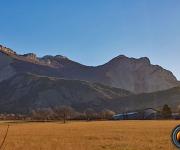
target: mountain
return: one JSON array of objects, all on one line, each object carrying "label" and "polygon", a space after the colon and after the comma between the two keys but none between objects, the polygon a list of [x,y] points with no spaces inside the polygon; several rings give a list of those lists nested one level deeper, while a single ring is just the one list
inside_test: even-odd
[{"label": "mountain", "polygon": [[171,72],[157,65],[152,65],[149,59],[145,57],[137,59],[128,57],[121,55],[111,60],[105,64],[96,67],[86,66],[71,60],[61,55],[53,56],[48,55],[41,58],[32,53],[21,55],[16,54],[13,50],[0,45],[0,112],[17,113],[26,113],[36,108],[53,107],[63,105],[68,105],[79,111],[83,111],[89,108],[99,111],[106,108],[117,112],[132,111],[140,109],[144,109],[149,107],[159,109],[165,104],[167,104],[174,109],[175,109],[179,106],[180,92],[179,82]]},{"label": "mountain", "polygon": [[180,87],[175,87],[167,90],[150,93],[146,93],[134,95],[127,96],[125,97],[121,97],[117,99],[113,99],[112,101],[114,102],[108,104],[108,107],[113,109],[114,111],[118,112],[133,111],[138,110],[142,110],[146,108],[153,108],[158,110],[162,110],[162,107],[166,104],[170,106],[173,111],[175,110],[179,110],[180,104]]},{"label": "mountain", "polygon": [[128,96],[133,94],[125,90],[102,85],[98,83],[93,83],[86,81],[74,80],[70,80],[59,78],[50,77],[44,76],[40,76],[28,73],[20,73],[22,74],[17,74],[10,78],[1,82],[0,85],[0,112],[18,113],[16,112],[26,113],[33,109],[39,108],[56,107],[54,106],[66,105],[71,106],[77,110],[80,111],[84,110],[88,108],[93,108],[96,110],[100,110],[109,106],[105,104],[114,99]]},{"label": "mountain", "polygon": [[60,78],[41,76],[28,73],[20,73],[22,74],[17,74],[10,78],[1,82],[0,85],[0,112],[3,113],[5,112],[10,113],[27,113],[32,110],[38,108],[45,108],[54,107],[58,106],[65,105],[73,107],[76,111],[82,112],[89,108],[91,108],[97,111],[100,111],[104,109],[110,109],[116,112],[123,112],[130,111],[139,110],[147,108],[151,108],[162,109],[163,104],[168,104],[173,110],[177,108],[180,104],[180,87],[177,87],[163,91],[160,91],[152,93],[134,94],[122,89],[107,86],[97,83],[87,82],[89,81],[72,80]]},{"label": "mountain", "polygon": [[103,65],[98,66],[94,67],[90,66],[86,66],[71,60],[66,57],[60,55],[54,56],[46,56],[39,58],[33,53],[23,55],[19,55],[11,49],[1,46],[0,47],[0,82],[8,79],[19,73],[30,73],[42,76],[47,76],[52,77],[69,79],[74,80],[83,80],[91,82],[97,82],[109,86],[124,89],[137,94],[140,93],[148,93],[165,90],[178,86],[179,86],[179,83],[174,75],[170,71],[166,70],[161,67],[157,65],[152,65],[149,59],[145,57],[137,59],[133,58],[129,58],[125,56],[121,55],[115,58]]}]

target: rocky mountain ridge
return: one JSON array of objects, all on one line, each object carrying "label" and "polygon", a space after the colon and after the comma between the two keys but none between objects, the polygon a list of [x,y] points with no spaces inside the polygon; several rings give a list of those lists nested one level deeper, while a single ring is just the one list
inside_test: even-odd
[{"label": "rocky mountain ridge", "polygon": [[136,93],[146,93],[164,90],[179,86],[179,83],[174,75],[169,71],[157,65],[152,65],[150,61],[147,57],[138,58],[138,59],[134,58],[130,58],[123,55],[120,55],[114,58],[105,64],[98,66],[93,67],[80,64],[71,60],[66,57],[60,55],[54,56],[45,56],[41,58],[37,57],[36,55],[32,53],[21,55],[19,55],[15,52],[9,48],[4,47],[0,45],[0,81],[7,79],[15,74],[20,73],[25,73],[29,72],[34,74],[62,78],[70,79],[83,80],[91,82],[98,82],[105,85],[123,89]]},{"label": "rocky mountain ridge", "polygon": [[86,109],[91,108],[97,111],[100,111],[104,109],[110,109],[116,112],[133,111],[133,110],[149,108],[160,108],[166,103],[174,109],[179,105],[180,93],[179,81],[176,78],[170,71],[164,69],[160,66],[151,64],[150,60],[146,57],[138,58],[129,58],[123,55],[120,55],[114,58],[105,64],[96,67],[86,66],[60,55],[54,56],[45,56],[41,58],[32,53],[21,55],[6,47],[0,46],[0,112],[15,113],[27,113],[36,108],[46,108],[64,105],[70,106],[79,111],[82,112]]}]

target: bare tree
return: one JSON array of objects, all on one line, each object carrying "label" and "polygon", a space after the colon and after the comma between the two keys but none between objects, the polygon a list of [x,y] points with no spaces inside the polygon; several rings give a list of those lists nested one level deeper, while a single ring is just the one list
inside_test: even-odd
[{"label": "bare tree", "polygon": [[32,114],[32,118],[34,119],[41,120],[52,120],[54,115],[54,113],[52,109],[50,108],[38,108],[40,109],[33,110],[31,114]]},{"label": "bare tree", "polygon": [[104,119],[109,119],[107,120],[112,119],[113,115],[115,115],[115,112],[111,110],[107,109],[104,109],[101,113],[101,118]]},{"label": "bare tree", "polygon": [[59,106],[61,107],[56,107],[54,110],[55,113],[57,118],[59,119],[63,119],[63,122],[66,123],[66,122],[69,118],[70,120],[73,115],[75,111],[74,111],[72,107],[68,106]]},{"label": "bare tree", "polygon": [[93,109],[89,108],[85,110],[85,113],[87,121],[88,121],[92,120],[96,118],[97,114]]},{"label": "bare tree", "polygon": [[172,118],[172,112],[170,107],[166,104],[163,106],[162,113],[162,115],[164,119],[168,119]]},{"label": "bare tree", "polygon": [[78,120],[86,120],[86,114],[84,113],[79,112],[75,112],[75,115],[73,115],[73,119]]}]

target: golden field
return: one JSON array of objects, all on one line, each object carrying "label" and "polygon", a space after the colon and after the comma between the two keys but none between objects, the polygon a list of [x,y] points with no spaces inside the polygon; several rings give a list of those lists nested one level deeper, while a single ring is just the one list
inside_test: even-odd
[{"label": "golden field", "polygon": [[[7,150],[176,150],[176,148],[171,144],[171,140],[170,136],[172,129],[180,123],[179,121],[98,121],[96,122],[69,122],[66,124],[62,124],[61,122],[47,123],[10,123],[9,131],[5,142],[2,149]],[[0,139],[2,142],[8,123],[2,122],[0,124]]]}]

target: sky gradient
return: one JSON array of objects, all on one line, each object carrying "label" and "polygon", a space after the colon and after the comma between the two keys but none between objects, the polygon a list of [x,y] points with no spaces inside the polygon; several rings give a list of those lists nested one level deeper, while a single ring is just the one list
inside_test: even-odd
[{"label": "sky gradient", "polygon": [[104,63],[116,56],[122,54],[132,57],[149,57],[152,63],[160,65],[166,69],[171,70],[178,79],[180,79],[180,0],[37,0],[12,0],[0,0],[1,9],[0,10],[0,43],[15,50],[16,51],[21,54],[30,52],[34,52],[39,56],[48,55],[46,54],[54,55],[59,54],[64,55],[74,60],[86,65],[99,65]]}]

